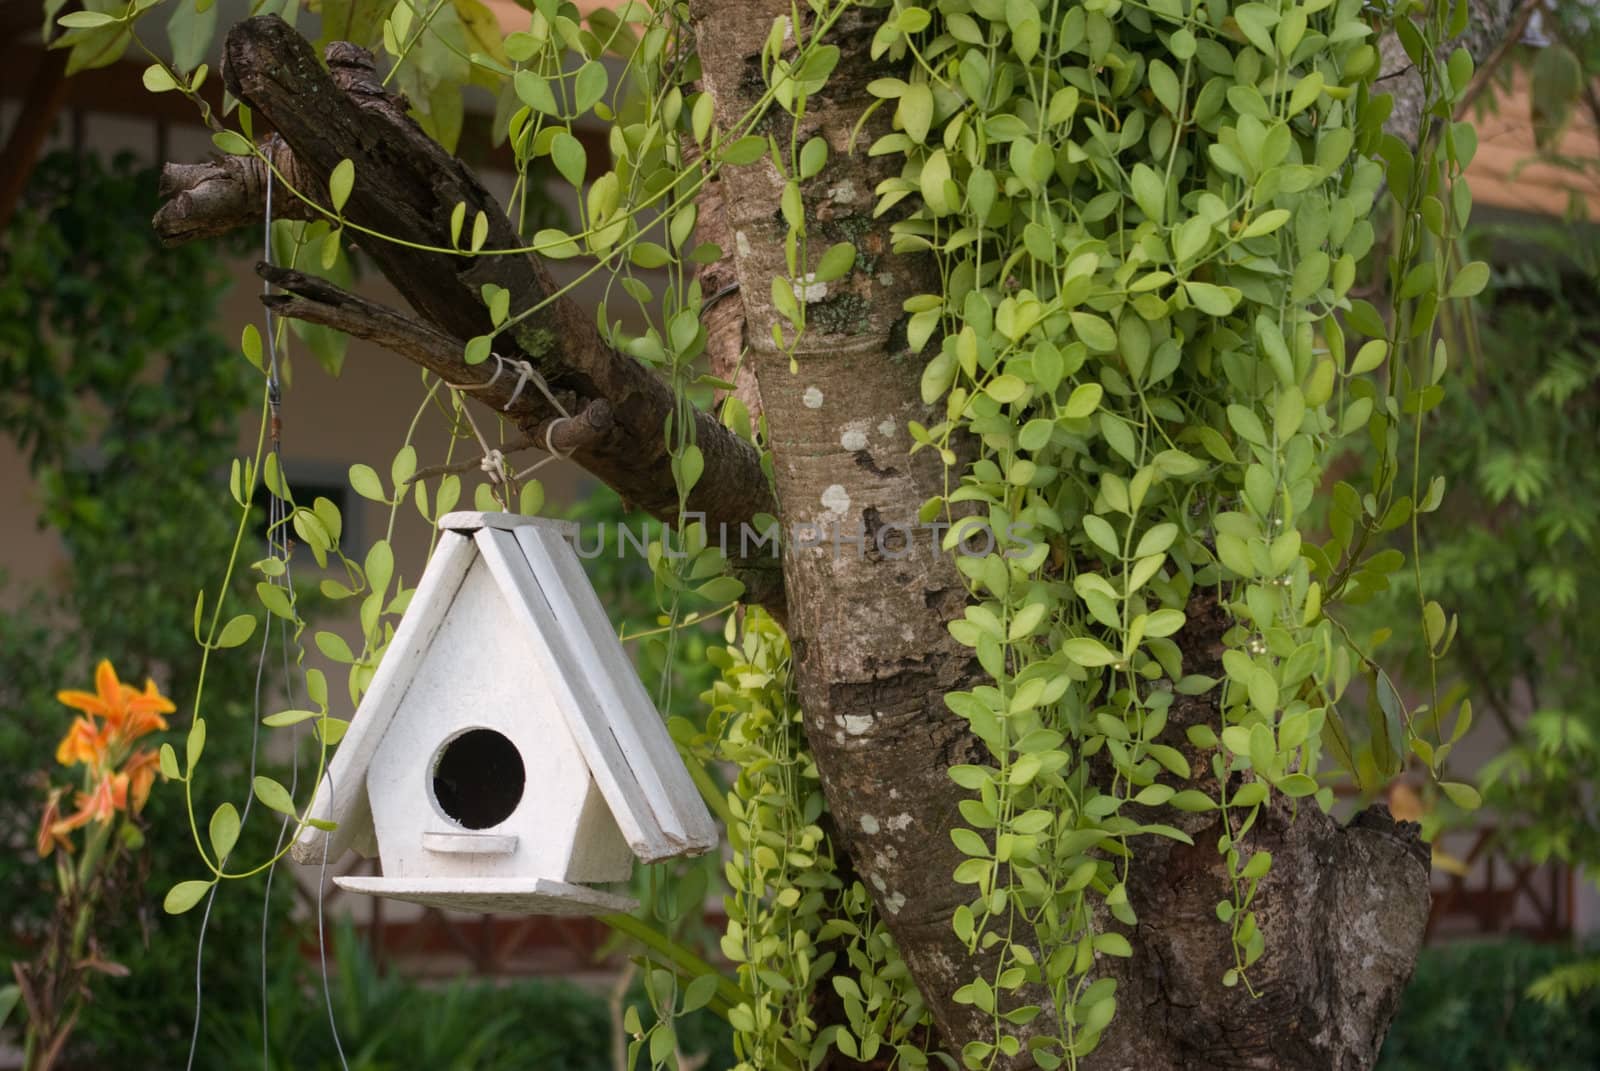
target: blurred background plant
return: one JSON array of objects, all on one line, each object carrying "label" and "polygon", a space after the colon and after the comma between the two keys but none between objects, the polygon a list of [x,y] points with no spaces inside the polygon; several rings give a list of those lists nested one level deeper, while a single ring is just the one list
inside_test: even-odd
[{"label": "blurred background plant", "polygon": [[[215,332],[225,271],[214,245],[163,251],[147,226],[156,201],[154,174],[123,158],[107,162],[89,154],[59,153],[43,159],[0,247],[0,430],[24,452],[40,493],[41,520],[59,535],[69,552],[61,574],[7,582],[0,614],[0,768],[23,771],[44,765],[63,725],[56,689],[92,673],[91,653],[106,652],[129,678],[160,677],[180,710],[188,707],[201,653],[190,632],[196,560],[220,560],[231,540],[227,517],[213,505],[248,395],[249,369]],[[169,1066],[186,1045],[193,1014],[198,916],[174,920],[158,911],[159,897],[186,869],[193,849],[181,803],[157,788],[145,810],[144,864],[95,916],[100,958],[135,967],[138,979],[105,979],[81,1013],[64,1063],[139,1066]],[[46,946],[59,897],[54,866],[38,858],[34,840],[46,797],[37,781],[0,777],[0,963],[32,960]],[[260,944],[261,915],[238,910],[212,919],[208,942],[235,951],[208,959],[203,979],[209,998],[239,1009],[258,1005],[260,963],[246,951]],[[213,666],[211,714],[240,730],[217,734],[211,775],[217,786],[244,782],[253,670],[240,661]],[[269,928],[286,934],[289,903],[280,895],[270,909]],[[245,834],[269,846],[271,833],[260,824]]]},{"label": "blurred background plant", "polygon": [[[1532,131],[1532,151],[1508,171],[1515,182],[1537,166],[1569,190],[1564,219],[1508,214],[1476,219],[1468,234],[1469,252],[1495,265],[1488,292],[1448,326],[1453,352],[1469,355],[1422,439],[1424,471],[1444,475],[1447,491],[1440,518],[1421,528],[1425,589],[1460,615],[1460,628],[1440,669],[1446,685],[1471,697],[1484,762],[1478,774],[1494,824],[1493,849],[1529,864],[1565,864],[1593,883],[1600,872],[1600,698],[1591,681],[1600,667],[1600,366],[1600,233],[1590,218],[1589,201],[1600,189],[1600,155],[1591,150],[1600,124],[1600,18],[1588,3],[1528,0],[1520,7],[1517,32],[1479,74],[1479,91],[1472,95],[1477,120],[1523,124]],[[1600,956],[1575,960],[1546,976],[1528,975],[1527,965],[1542,959],[1529,953],[1516,959],[1518,977],[1532,999],[1554,1002],[1600,984]],[[1370,625],[1398,606],[1415,606],[1415,588],[1408,573],[1370,609]],[[1404,652],[1411,680],[1426,680],[1426,652],[1418,644]],[[1444,801],[1430,801],[1429,827],[1459,819]]]},{"label": "blurred background plant", "polygon": [[[263,1045],[260,1019],[216,1002],[208,1013],[195,1066],[227,1071],[263,1068],[267,1071],[396,1071],[418,1068],[458,1071],[616,1071],[609,1042],[611,1025],[605,998],[567,982],[525,979],[507,983],[464,981],[428,985],[377,969],[361,937],[346,919],[333,928],[330,953],[331,993],[339,1017],[339,1043],[329,1030],[315,967],[294,956],[280,956],[271,973],[266,1001],[274,1008],[295,1011],[270,1017],[268,1043]],[[675,1022],[683,1071],[718,1071],[733,1065],[729,1031],[720,1019],[703,1010]],[[624,995],[623,1003],[648,1008],[635,986]]]},{"label": "blurred background plant", "polygon": [[35,844],[40,859],[55,857],[56,900],[42,948],[30,962],[12,963],[14,998],[0,998],[13,1011],[19,1004],[23,1013],[24,1067],[29,1071],[50,1071],[64,1050],[97,974],[126,977],[129,968],[104,958],[95,921],[99,907],[117,897],[124,886],[136,883],[146,838],[139,819],[157,774],[157,753],[140,740],[168,727],[164,716],[175,709],[150,680],[142,691],[120,682],[109,660],[96,667],[94,693],[66,689],[57,695],[61,703],[79,711],[56,749],[56,762],[65,767],[83,766],[78,787],[52,784],[47,772],[34,779],[47,789]]},{"label": "blurred background plant", "polygon": [[1586,960],[1582,950],[1515,940],[1433,946],[1424,950],[1382,1052],[1376,1071],[1569,1071],[1589,1071],[1600,1066],[1600,992],[1590,990],[1558,1005],[1530,997],[1529,988]]}]

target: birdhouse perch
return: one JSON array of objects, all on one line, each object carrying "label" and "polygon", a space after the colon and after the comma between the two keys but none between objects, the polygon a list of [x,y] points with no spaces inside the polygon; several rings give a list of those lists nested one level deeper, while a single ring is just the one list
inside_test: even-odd
[{"label": "birdhouse perch", "polygon": [[574,526],[542,519],[473,511],[441,518],[442,537],[318,791],[311,815],[337,824],[331,832],[307,825],[292,851],[299,863],[332,862],[351,849],[381,857],[383,875],[334,878],[342,889],[436,906],[487,912],[565,915],[627,911],[633,901],[599,886],[628,880],[634,857],[650,862],[708,851],[718,842],[712,819],[570,545]]}]

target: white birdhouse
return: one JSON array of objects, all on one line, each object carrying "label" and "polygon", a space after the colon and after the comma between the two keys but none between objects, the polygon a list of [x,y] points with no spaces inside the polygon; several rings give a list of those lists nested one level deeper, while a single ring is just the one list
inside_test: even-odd
[{"label": "white birdhouse", "polygon": [[338,823],[331,833],[307,825],[292,854],[301,863],[333,862],[351,848],[381,857],[383,875],[335,878],[343,889],[442,907],[502,913],[573,915],[630,910],[630,899],[596,886],[628,880],[634,856],[646,862],[705,852],[717,844],[717,829],[569,543],[573,525],[505,514],[455,512],[440,519],[441,540],[317,793],[312,816]]}]

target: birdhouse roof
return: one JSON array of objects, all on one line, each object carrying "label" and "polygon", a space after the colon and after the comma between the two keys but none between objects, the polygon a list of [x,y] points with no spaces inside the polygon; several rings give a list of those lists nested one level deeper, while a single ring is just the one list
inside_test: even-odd
[{"label": "birdhouse roof", "polygon": [[301,863],[336,859],[354,845],[367,850],[373,834],[366,784],[367,768],[398,711],[447,612],[471,613],[469,606],[452,609],[470,568],[481,558],[527,637],[534,665],[509,669],[548,689],[628,845],[643,862],[708,851],[717,843],[717,830],[661,719],[632,666],[569,541],[575,525],[518,515],[470,512],[446,514],[439,522],[443,533],[398,628],[317,793],[310,816],[338,823],[331,833],[306,825],[293,851]]}]

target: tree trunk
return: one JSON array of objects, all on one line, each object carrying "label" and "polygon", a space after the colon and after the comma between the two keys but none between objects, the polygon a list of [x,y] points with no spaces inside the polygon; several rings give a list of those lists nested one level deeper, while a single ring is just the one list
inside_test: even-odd
[{"label": "tree trunk", "polygon": [[[948,836],[965,793],[946,776],[949,765],[984,761],[984,748],[944,703],[945,693],[977,684],[982,672],[945,626],[964,612],[966,585],[926,528],[912,528],[922,502],[945,491],[943,468],[929,450],[911,455],[906,421],[935,422],[919,398],[923,355],[908,350],[901,301],[934,288],[921,259],[889,253],[889,216],[873,219],[874,187],[898,165],[863,152],[889,120],[880,110],[850,152],[850,133],[870,101],[864,86],[883,72],[866,51],[885,7],[852,9],[833,30],[843,58],[824,91],[810,99],[803,134],[827,138],[830,163],[805,188],[808,229],[815,248],[850,240],[860,250],[855,271],[832,284],[803,287],[809,326],[793,359],[773,347],[770,279],[785,274],[778,176],[767,161],[723,171],[720,194],[741,304],[775,468],[775,504],[753,453],[707,417],[698,431],[708,467],[691,504],[717,525],[775,511],[785,526],[781,581],[752,561],[753,597],[787,619],[807,733],[845,851],[872,893],[933,1014],[948,1051],[988,1035],[988,1019],[952,998],[983,966],[955,936],[950,917],[972,894],[950,877],[962,857]],[[1234,951],[1215,906],[1232,895],[1215,839],[1223,831],[1215,814],[1182,816],[1195,845],[1143,837],[1128,891],[1139,920],[1131,960],[1102,960],[1102,972],[1118,978],[1119,1014],[1087,1068],[1370,1068],[1412,968],[1428,912],[1428,858],[1415,829],[1374,808],[1342,827],[1307,801],[1297,810],[1278,797],[1249,838],[1252,850],[1272,850],[1275,862],[1254,903],[1268,950],[1251,975],[1260,997],[1222,985]],[[371,79],[371,64],[347,45],[330,47],[331,78],[296,33],[273,17],[239,25],[226,43],[228,88],[281,131],[294,168],[320,190],[339,159],[356,161],[356,191],[344,211],[352,221],[417,242],[448,246],[450,213],[459,200],[490,215],[492,245],[516,242],[515,232],[467,169],[430,142]],[[517,339],[517,349],[584,413],[588,427],[563,431],[579,462],[662,517],[676,512],[659,431],[671,395],[645,368],[605,348],[585,312],[560,301]],[[467,259],[369,240],[363,244],[425,324],[300,277],[280,276],[279,311],[380,339],[400,354],[457,380],[488,375],[451,359],[465,339],[489,329],[477,287],[490,280],[508,288],[521,309],[552,290],[536,258]],[[758,55],[774,19],[795,11],[787,0],[693,0],[704,78],[723,121],[744,113],[762,89]],[[259,177],[238,161],[170,171],[172,200],[156,224],[176,240],[259,219]],[[1207,593],[1193,600],[1180,642],[1188,672],[1218,675],[1224,616]],[[1175,701],[1162,741],[1183,749],[1200,772],[1212,766],[1184,737],[1185,725],[1219,720],[1211,698]],[[531,436],[548,432],[552,413],[528,395],[514,414]]]}]

